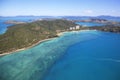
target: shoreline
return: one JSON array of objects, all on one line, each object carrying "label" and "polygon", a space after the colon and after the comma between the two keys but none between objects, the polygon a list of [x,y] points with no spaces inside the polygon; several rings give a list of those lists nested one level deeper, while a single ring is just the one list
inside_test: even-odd
[{"label": "shoreline", "polygon": [[[45,41],[51,40],[57,38],[61,36],[65,33],[68,32],[76,32],[87,31],[91,31],[89,30],[80,30],[76,31],[67,31],[61,32],[56,34],[58,37],[55,37],[41,40],[35,43],[30,46],[19,49],[12,51],[7,52],[0,54],[0,56],[4,56],[9,54],[13,54],[13,53],[25,50],[33,47],[39,44],[40,44]],[[95,29],[95,31],[96,31],[96,30]]]},{"label": "shoreline", "polygon": [[[54,37],[52,38],[45,39],[38,41],[38,42],[33,44],[30,46],[19,49],[12,51],[7,52],[0,54],[0,56],[4,56],[9,54],[13,54],[13,53],[25,50],[33,47],[37,45],[42,43],[42,42],[50,40],[57,38],[58,37]],[[64,33],[65,32],[62,32],[55,34],[59,37],[63,35]],[[66,32],[68,32],[67,30]]]},{"label": "shoreline", "polygon": [[13,53],[25,50],[33,47],[37,45],[42,43],[42,42],[54,39],[55,38],[47,38],[49,39],[45,39],[38,41],[38,42],[33,44],[30,46],[23,48],[12,51],[7,52],[0,54],[0,56],[4,56],[9,54],[13,54]]},{"label": "shoreline", "polygon": [[[30,46],[19,49],[12,51],[7,52],[0,54],[0,56],[4,56],[9,54],[13,54],[13,53],[25,50],[33,47],[45,41],[51,40],[55,38],[56,38],[58,37],[53,37],[53,38],[44,39],[39,41],[36,43],[35,43]],[[59,38],[61,36],[66,32],[71,32],[73,31],[65,31],[65,32],[61,32],[56,34]]]}]

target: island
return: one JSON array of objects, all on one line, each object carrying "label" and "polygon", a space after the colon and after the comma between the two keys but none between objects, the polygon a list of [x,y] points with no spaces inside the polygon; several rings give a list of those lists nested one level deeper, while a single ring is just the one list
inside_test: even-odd
[{"label": "island", "polygon": [[52,20],[48,19],[49,20],[45,19],[46,20],[42,19],[44,20],[39,20],[32,22],[24,24],[17,24],[10,27],[8,29],[5,34],[0,35],[0,55],[3,55],[11,53],[16,51],[23,50],[27,48],[29,48],[36,45],[41,42],[46,40],[50,40],[49,39],[57,37],[61,35],[61,32],[70,31],[88,30],[95,30],[106,31],[119,33],[120,31],[120,26],[112,25],[111,24],[109,25],[101,26],[97,27],[99,26],[89,27],[84,27],[80,25],[75,24],[75,21],[63,19],[50,19]]},{"label": "island", "polygon": [[6,24],[24,24],[28,22],[18,21],[13,20],[9,20],[4,23]]},{"label": "island", "polygon": [[57,34],[61,32],[62,31],[67,31],[65,30],[70,29],[68,28],[72,26],[76,26],[76,24],[74,22],[66,20],[59,19],[56,19],[52,20],[39,20],[34,22],[23,24],[17,24],[13,26],[9,27],[5,34],[0,35],[0,54],[10,53],[15,51],[19,51],[19,49],[22,50],[31,46],[33,46],[38,43],[46,39],[53,38],[58,36]]},{"label": "island", "polygon": [[76,22],[89,22],[98,23],[110,25],[119,25],[120,27],[120,22],[118,22],[110,20],[103,19],[93,18],[89,18],[91,19],[81,20],[73,20]]}]

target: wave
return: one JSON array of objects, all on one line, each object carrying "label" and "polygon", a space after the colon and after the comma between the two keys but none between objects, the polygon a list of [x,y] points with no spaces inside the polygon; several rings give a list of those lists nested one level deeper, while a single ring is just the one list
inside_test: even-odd
[{"label": "wave", "polygon": [[98,59],[96,60],[105,61],[109,61],[116,62],[120,63],[120,60],[109,58],[100,58],[102,59]]},{"label": "wave", "polygon": [[93,60],[94,61],[104,61],[115,62],[120,63],[120,60],[111,58],[94,58],[84,57],[80,57],[82,58],[77,58],[74,60],[71,61],[73,62],[74,61],[78,61],[82,60],[87,61]]}]

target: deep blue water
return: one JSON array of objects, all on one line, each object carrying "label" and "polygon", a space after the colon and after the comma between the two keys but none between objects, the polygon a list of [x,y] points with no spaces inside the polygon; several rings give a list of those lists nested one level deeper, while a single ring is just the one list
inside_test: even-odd
[{"label": "deep blue water", "polygon": [[[65,56],[60,59],[52,68],[45,79],[46,80],[120,80],[120,34],[111,33],[103,32],[94,31],[90,33],[84,32],[86,33],[80,33],[81,38],[79,39],[82,40],[84,35],[84,39],[88,37],[88,40],[86,40],[80,41],[80,42],[68,47],[68,48],[66,51]],[[91,36],[92,38],[93,39],[89,39]]]},{"label": "deep blue water", "polygon": [[5,24],[3,23],[5,22],[0,20],[0,34],[2,34],[6,32],[8,26],[12,26],[12,24]]},{"label": "deep blue water", "polygon": [[106,24],[92,22],[76,22],[76,24],[81,25],[87,27],[98,26],[102,26]]},{"label": "deep blue water", "polygon": [[70,32],[63,33],[65,34],[60,37],[56,38],[42,43],[36,46],[29,49],[11,54],[1,57],[0,58],[0,80],[40,80],[42,76],[42,80],[120,80],[120,34],[114,33],[95,31],[90,31]]}]

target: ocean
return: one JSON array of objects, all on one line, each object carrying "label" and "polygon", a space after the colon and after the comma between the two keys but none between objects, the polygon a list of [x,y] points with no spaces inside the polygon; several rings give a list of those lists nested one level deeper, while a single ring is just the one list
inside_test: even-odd
[{"label": "ocean", "polygon": [[4,56],[0,57],[0,80],[120,80],[120,34],[116,33],[104,32],[92,30],[91,31],[87,30],[82,30],[84,31],[72,32],[66,32],[61,36],[48,41],[46,41],[33,47],[29,49],[17,52]]},{"label": "ocean", "polygon": [[0,34],[4,34],[7,30],[8,27],[13,26],[13,24],[5,24],[6,21],[11,20],[19,21],[30,22],[34,20],[38,19],[40,18],[32,17],[26,17],[28,18],[24,17],[0,17]]},{"label": "ocean", "polygon": [[99,26],[104,26],[106,24],[92,22],[76,22],[76,24],[81,25],[84,27],[88,27]]},{"label": "ocean", "polygon": [[[107,32],[91,31],[87,31],[89,32],[80,33],[81,38],[79,40],[87,38],[89,39],[87,40],[85,40],[81,41],[80,42],[68,47],[65,54],[51,69],[47,75],[48,76],[44,79],[47,80],[120,80],[120,34],[111,33]],[[92,36],[92,39],[90,39],[89,38],[91,38]],[[84,38],[83,37],[84,35]]]}]

